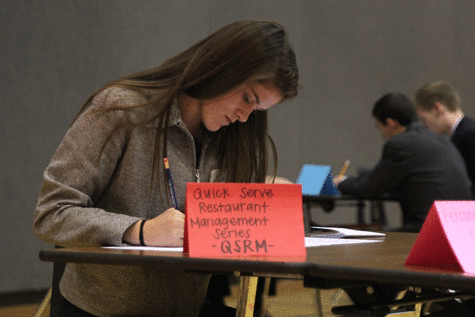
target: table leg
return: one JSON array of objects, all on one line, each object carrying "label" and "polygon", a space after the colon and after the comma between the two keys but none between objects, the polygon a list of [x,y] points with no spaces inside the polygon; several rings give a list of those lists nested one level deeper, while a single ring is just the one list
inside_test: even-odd
[{"label": "table leg", "polygon": [[383,200],[374,200],[376,201],[371,201],[371,223],[374,224],[378,224],[381,228],[385,228],[387,224],[386,216],[385,211],[384,204]]},{"label": "table leg", "polygon": [[309,203],[303,203],[304,228],[304,232],[306,233],[310,233],[312,232],[311,227],[311,204]]},{"label": "table leg", "polygon": [[246,276],[241,276],[240,281],[238,297],[236,311],[236,317],[252,317],[253,315],[255,302],[258,277]]},{"label": "table leg", "polygon": [[41,303],[34,316],[37,317],[43,317],[50,316],[51,302],[51,298],[52,288],[50,288],[47,293],[45,297]]},{"label": "table leg", "polygon": [[358,200],[358,210],[357,223],[360,224],[364,224],[365,222],[365,204],[363,200]]},{"label": "table leg", "polygon": [[321,296],[321,292],[319,288],[315,288],[315,293],[316,299],[315,297],[317,313],[317,317],[323,317],[323,306]]}]

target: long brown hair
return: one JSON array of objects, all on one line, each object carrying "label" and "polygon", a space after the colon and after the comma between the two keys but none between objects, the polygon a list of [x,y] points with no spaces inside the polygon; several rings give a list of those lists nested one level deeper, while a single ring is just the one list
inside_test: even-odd
[{"label": "long brown hair", "polygon": [[[152,180],[157,169],[167,153],[168,127],[172,105],[178,94],[183,92],[196,99],[210,99],[222,95],[248,80],[257,77],[264,78],[281,91],[284,100],[296,96],[298,91],[298,69],[294,52],[288,40],[285,30],[279,23],[255,20],[245,20],[232,23],[220,29],[181,53],[167,60],[158,67],[120,78],[106,85],[91,95],[82,108],[78,115],[84,111],[98,93],[112,86],[135,90],[147,97],[147,102],[133,107],[143,107],[148,106],[156,112],[148,118],[147,122],[158,119],[159,123],[156,133],[155,155],[152,170]],[[251,114],[246,122],[238,122],[214,132],[211,136],[220,152],[219,165],[221,174],[217,178],[229,182],[264,182],[267,173],[268,145],[269,140],[274,160],[274,176],[277,169],[277,156],[274,144],[267,132],[267,112],[256,111]]]}]

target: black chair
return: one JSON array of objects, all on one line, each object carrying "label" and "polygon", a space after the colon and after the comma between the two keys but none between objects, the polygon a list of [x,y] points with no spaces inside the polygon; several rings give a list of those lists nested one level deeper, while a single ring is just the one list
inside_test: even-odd
[{"label": "black chair", "polygon": [[35,314],[35,317],[59,317],[59,309],[61,301],[60,302],[61,297],[59,289],[59,284],[65,268],[66,263],[54,262],[53,267],[53,272],[52,285],[50,289],[43,300]]}]

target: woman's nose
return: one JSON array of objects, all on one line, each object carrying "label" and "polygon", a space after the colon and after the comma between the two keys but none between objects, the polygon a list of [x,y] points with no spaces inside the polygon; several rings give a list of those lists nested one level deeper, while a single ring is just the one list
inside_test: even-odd
[{"label": "woman's nose", "polygon": [[240,122],[245,122],[247,121],[249,116],[252,112],[254,110],[254,106],[252,105],[243,105],[243,106],[238,109],[237,108],[236,114]]}]

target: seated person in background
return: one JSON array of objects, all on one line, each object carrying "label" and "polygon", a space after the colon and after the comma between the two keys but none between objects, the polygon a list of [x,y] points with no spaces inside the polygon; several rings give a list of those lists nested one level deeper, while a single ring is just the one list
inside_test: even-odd
[{"label": "seated person in background", "polygon": [[466,165],[469,177],[472,183],[472,192],[474,191],[475,177],[475,120],[469,117],[465,116],[460,107],[460,97],[453,87],[449,84],[441,81],[426,84],[417,90],[414,98],[418,116],[423,123],[431,130],[437,133],[449,136],[451,140],[461,153]]},{"label": "seated person in background", "polygon": [[361,198],[377,198],[385,194],[390,194],[398,200],[403,214],[403,227],[399,231],[415,232],[419,231],[432,205],[435,200],[471,200],[470,184],[462,157],[457,150],[449,140],[430,131],[416,120],[416,112],[409,98],[402,94],[391,93],[385,95],[375,103],[372,114],[383,137],[387,141],[384,145],[381,159],[373,169],[357,177],[336,176],[334,183],[343,194],[348,194]]}]

